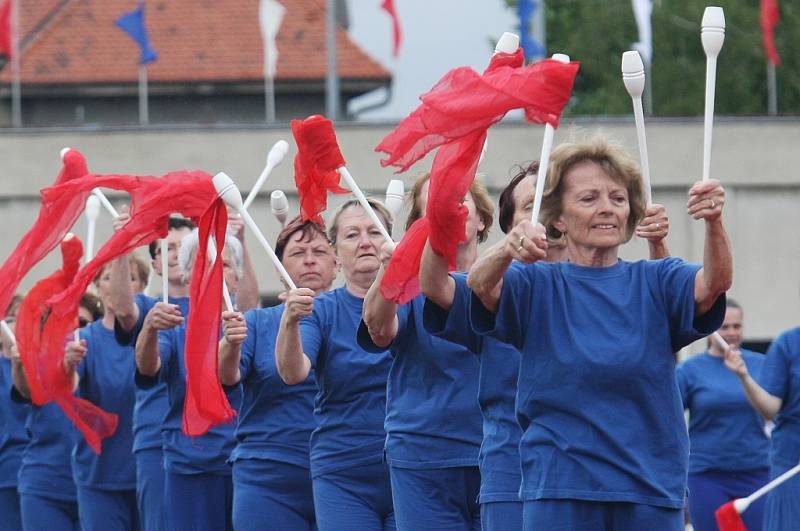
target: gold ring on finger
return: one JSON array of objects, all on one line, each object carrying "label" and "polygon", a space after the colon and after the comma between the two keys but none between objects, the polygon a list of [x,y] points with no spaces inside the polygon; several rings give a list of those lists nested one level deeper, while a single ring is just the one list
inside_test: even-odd
[{"label": "gold ring on finger", "polygon": [[660,223],[657,223],[656,225],[656,229],[659,230],[661,230],[661,226]]},{"label": "gold ring on finger", "polygon": [[519,245],[517,248],[517,251],[518,253],[522,251],[523,247],[523,245]]},{"label": "gold ring on finger", "polygon": [[715,201],[712,199],[710,199],[711,203],[711,208],[714,209],[716,205]]}]

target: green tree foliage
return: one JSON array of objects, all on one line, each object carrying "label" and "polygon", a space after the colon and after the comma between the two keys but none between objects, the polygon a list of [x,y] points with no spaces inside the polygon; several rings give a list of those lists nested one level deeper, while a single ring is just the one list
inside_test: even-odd
[{"label": "green tree foliage", "polygon": [[[767,101],[766,60],[763,50],[758,1],[724,0],[655,0],[652,18],[654,54],[651,77],[654,114],[664,116],[702,115],[704,109],[705,57],[700,39],[700,22],[706,5],[722,5],[726,18],[726,38],[717,66],[716,113],[726,115],[766,115]],[[564,52],[581,63],[569,112],[573,115],[617,115],[630,113],[630,100],[621,81],[620,66],[621,54],[629,49],[638,36],[630,0],[550,0],[546,2],[547,53]],[[783,63],[777,68],[778,108],[780,114],[800,114],[800,1],[780,0],[781,21],[775,32],[776,43]],[[505,0],[510,8],[514,8],[517,0]]]}]

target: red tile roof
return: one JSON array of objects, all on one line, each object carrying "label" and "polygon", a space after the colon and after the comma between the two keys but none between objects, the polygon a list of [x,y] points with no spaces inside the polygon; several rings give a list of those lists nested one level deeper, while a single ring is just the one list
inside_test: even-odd
[{"label": "red tile roof", "polygon": [[[139,47],[113,23],[121,14],[136,8],[137,0],[26,0],[19,2],[23,34],[22,79],[23,84],[81,84],[136,83]],[[258,17],[259,0],[149,0],[146,5],[146,20],[152,46],[159,53],[159,59],[148,67],[149,81],[158,83],[231,82],[263,80],[263,49]],[[325,77],[325,0],[280,0],[287,10],[277,37],[279,55],[276,78],[280,81],[299,81],[320,80]],[[342,28],[337,31],[338,70],[341,78],[388,81],[390,73],[351,41]],[[7,81],[10,68],[4,68],[1,77]]]}]

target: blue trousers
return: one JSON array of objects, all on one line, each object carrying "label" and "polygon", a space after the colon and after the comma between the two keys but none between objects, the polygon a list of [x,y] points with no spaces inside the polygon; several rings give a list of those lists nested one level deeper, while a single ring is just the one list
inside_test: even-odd
[{"label": "blue trousers", "polygon": [[110,491],[78,486],[77,490],[79,514],[82,531],[105,531],[111,529],[118,531],[139,531],[139,524],[136,503],[136,494],[134,490],[124,491]]},{"label": "blue trousers", "polygon": [[524,529],[528,531],[638,531],[642,530],[667,531],[684,531],[683,509],[673,509],[641,504],[618,502],[601,502],[567,499],[544,499],[524,501],[523,520]]},{"label": "blue trousers", "polygon": [[318,476],[313,479],[314,504],[318,529],[322,531],[392,531],[396,530],[388,468],[383,462],[350,468]]},{"label": "blue trousers", "polygon": [[312,484],[309,469],[273,460],[257,459],[241,459],[233,463],[233,523],[236,531],[278,530],[283,531],[312,531],[316,529]]},{"label": "blue trousers", "polygon": [[[747,471],[733,472],[709,471],[698,474],[690,474],[688,478],[689,496],[688,503],[691,522],[695,531],[717,531],[718,528],[714,514],[719,507],[736,498],[744,498],[765,484],[769,481],[769,469],[760,469]],[[763,497],[754,503],[741,515],[749,531],[761,531],[763,526],[765,501]]]},{"label": "blue trousers", "polygon": [[16,487],[10,487],[6,488],[0,488],[0,531],[22,531],[22,526],[20,507],[20,499]]},{"label": "blue trousers", "polygon": [[521,531],[523,528],[523,503],[519,501],[510,501],[508,502],[491,502],[481,503],[481,521],[483,531]]},{"label": "blue trousers", "polygon": [[480,507],[477,502],[480,486],[480,473],[478,467],[463,467],[428,469],[409,469],[390,466],[391,487],[397,528],[403,530],[481,531]]},{"label": "blue trousers", "polygon": [[[800,526],[800,476],[796,476],[772,490],[768,495],[765,510],[764,531],[780,531],[796,529]],[[771,477],[776,478],[794,465],[781,467],[773,465]],[[743,515],[747,514],[748,510]]]},{"label": "blue trousers", "polygon": [[165,528],[171,531],[232,531],[233,527],[231,518],[232,506],[232,484],[231,477],[226,475],[206,474],[185,475],[165,471],[165,491],[164,506]]},{"label": "blue trousers", "polygon": [[20,502],[23,530],[28,531],[57,530],[62,531],[81,531],[77,502],[64,501],[51,499],[31,494],[20,494]]},{"label": "blue trousers", "polygon": [[137,477],[136,496],[140,524],[142,531],[164,531],[164,513],[163,509],[164,497],[164,478],[163,453],[160,448],[151,448],[135,452]]}]

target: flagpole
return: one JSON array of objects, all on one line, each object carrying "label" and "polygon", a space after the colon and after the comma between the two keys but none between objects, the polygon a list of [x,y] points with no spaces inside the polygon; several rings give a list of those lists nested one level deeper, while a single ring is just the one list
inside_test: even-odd
[{"label": "flagpole", "polygon": [[326,20],[327,54],[326,95],[326,115],[330,120],[335,121],[338,119],[339,101],[339,82],[337,70],[336,35],[337,24],[336,17],[336,0],[327,0],[327,16]]},{"label": "flagpole", "polygon": [[541,56],[537,58],[537,60],[548,56],[547,51],[546,32],[545,7],[545,0],[538,0],[538,6],[534,12],[533,21],[533,27],[532,27],[534,38],[540,43],[542,52]]},{"label": "flagpole", "polygon": [[138,70],[138,83],[139,105],[139,121],[140,125],[147,125],[149,121],[148,83],[147,70],[147,64],[140,64]]},{"label": "flagpole", "polygon": [[12,108],[12,126],[17,127],[22,127],[21,104],[20,54],[19,21],[19,5],[18,0],[11,0],[12,21],[11,26],[12,51],[11,66],[11,86]]},{"label": "flagpole", "polygon": [[767,79],[768,101],[768,115],[773,116],[777,115],[777,97],[776,74],[776,69],[774,64],[768,60],[767,63]]},{"label": "flagpole", "polygon": [[265,99],[266,119],[267,123],[271,123],[275,122],[276,118],[275,95],[274,90],[274,79],[270,71],[271,57],[271,51],[268,46],[264,46],[264,83]]}]

